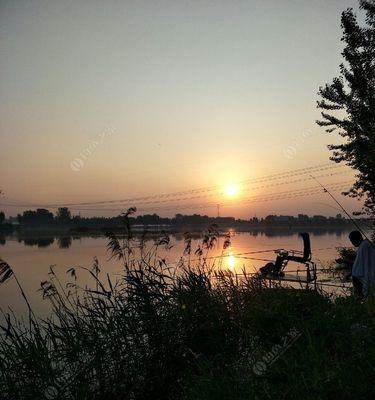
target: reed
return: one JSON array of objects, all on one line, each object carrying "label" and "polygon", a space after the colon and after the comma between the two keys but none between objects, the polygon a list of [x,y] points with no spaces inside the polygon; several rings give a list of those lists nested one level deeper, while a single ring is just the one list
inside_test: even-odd
[{"label": "reed", "polygon": [[[353,296],[335,298],[323,293],[275,286],[268,288],[260,278],[245,275],[241,281],[231,274],[216,272],[218,267],[208,255],[219,234],[215,227],[209,228],[197,250],[193,251],[189,234],[185,234],[185,250],[177,266],[171,267],[159,254],[159,248],[170,248],[169,236],[163,235],[147,250],[143,241],[133,237],[125,212],[124,217],[125,235],[108,234],[110,256],[116,257],[122,268],[122,276],[115,280],[107,274],[95,259],[92,267],[84,271],[91,277],[92,285],[84,288],[79,287],[78,270],[70,270],[71,283],[64,286],[52,266],[48,280],[41,283],[40,292],[51,304],[52,312],[49,318],[42,320],[29,312],[29,323],[24,323],[11,313],[4,313],[0,346],[0,385],[2,398],[17,399],[232,399],[290,399],[373,398],[375,390],[369,383],[375,378],[375,340],[374,307],[371,301],[361,305]],[[262,361],[275,347],[279,349],[290,330],[299,335],[287,349],[278,352],[273,363]],[[0,278],[12,279],[11,267],[1,263]],[[226,237],[224,246],[228,247],[230,238]]]}]

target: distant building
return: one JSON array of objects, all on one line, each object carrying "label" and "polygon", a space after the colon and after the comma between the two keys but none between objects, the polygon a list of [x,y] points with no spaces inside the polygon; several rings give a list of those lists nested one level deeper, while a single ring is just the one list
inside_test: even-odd
[{"label": "distant building", "polygon": [[12,216],[8,217],[9,218],[5,219],[5,223],[8,223],[14,225],[19,225],[19,222],[17,217],[10,217]]}]

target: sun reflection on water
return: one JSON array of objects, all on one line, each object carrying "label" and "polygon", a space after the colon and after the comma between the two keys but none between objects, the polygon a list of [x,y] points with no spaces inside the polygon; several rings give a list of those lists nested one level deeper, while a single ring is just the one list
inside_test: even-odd
[{"label": "sun reflection on water", "polygon": [[236,271],[235,270],[236,264],[236,258],[233,254],[233,252],[230,252],[226,258],[226,263],[225,263],[227,268],[232,272]]}]

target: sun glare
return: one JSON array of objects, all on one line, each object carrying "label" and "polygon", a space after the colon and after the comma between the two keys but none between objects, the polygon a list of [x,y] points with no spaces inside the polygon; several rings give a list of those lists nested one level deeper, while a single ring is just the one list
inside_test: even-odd
[{"label": "sun glare", "polygon": [[228,265],[228,269],[232,272],[234,272],[235,266],[235,258],[231,253],[228,257],[228,261],[227,263]]},{"label": "sun glare", "polygon": [[226,196],[231,197],[235,197],[237,195],[238,191],[238,186],[234,184],[230,184],[226,186],[224,191],[226,195]]}]

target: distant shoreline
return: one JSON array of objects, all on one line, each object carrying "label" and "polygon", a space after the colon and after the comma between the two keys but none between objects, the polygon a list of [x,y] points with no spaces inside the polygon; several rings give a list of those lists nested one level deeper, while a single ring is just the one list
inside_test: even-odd
[{"label": "distant shoreline", "polygon": [[[119,233],[124,232],[124,228],[119,226],[87,227],[80,227],[74,228],[66,226],[64,227],[43,227],[25,227],[12,230],[0,231],[0,235],[21,237],[26,236],[88,236],[92,235],[97,236],[105,236],[108,232]],[[269,232],[291,232],[295,233],[304,231],[311,232],[343,232],[355,229],[350,223],[343,225],[298,225],[284,226],[280,225],[254,226],[248,227],[232,225],[233,226],[217,227],[220,234],[225,234],[229,231],[234,233]],[[148,235],[156,235],[164,233],[171,234],[180,234],[185,232],[196,233],[201,233],[207,230],[208,226],[198,225],[184,225],[180,226],[168,225],[144,225],[142,226],[132,226],[132,232],[137,235],[147,232]]]}]

